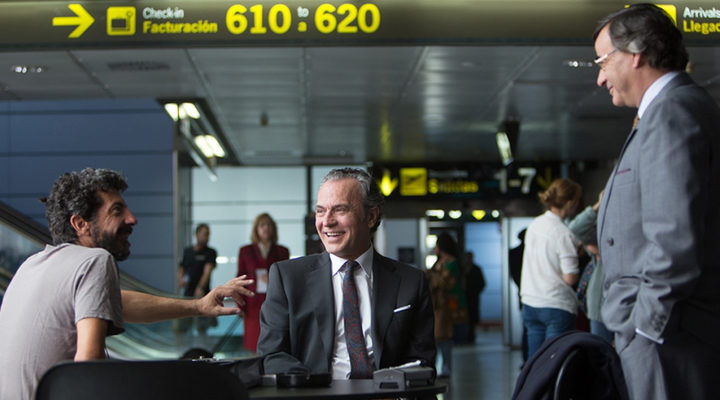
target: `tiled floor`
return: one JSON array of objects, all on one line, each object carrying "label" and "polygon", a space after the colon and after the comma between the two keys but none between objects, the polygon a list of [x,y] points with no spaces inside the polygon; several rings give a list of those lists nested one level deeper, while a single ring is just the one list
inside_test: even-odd
[{"label": "tiled floor", "polygon": [[522,363],[522,358],[520,350],[512,350],[502,344],[501,331],[497,328],[488,331],[478,330],[474,344],[461,345],[453,347],[453,370],[449,382],[449,392],[439,396],[437,400],[491,399],[496,400],[510,398]]}]

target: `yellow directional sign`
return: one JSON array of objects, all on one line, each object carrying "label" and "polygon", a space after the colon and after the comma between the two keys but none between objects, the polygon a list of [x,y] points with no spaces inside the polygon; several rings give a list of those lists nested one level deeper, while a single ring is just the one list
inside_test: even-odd
[{"label": "yellow directional sign", "polygon": [[398,184],[398,180],[396,177],[395,179],[391,178],[391,172],[385,168],[383,171],[383,175],[379,183],[380,189],[384,196],[389,196],[394,190]]},{"label": "yellow directional sign", "polygon": [[[537,0],[436,1],[432,0],[359,1],[345,0],[301,1],[261,0],[244,2],[233,0],[106,0],[102,1],[58,0],[28,1],[24,0],[0,0],[0,51],[30,47],[40,49],[108,48],[136,48],[143,45],[176,47],[223,46],[232,48],[267,44],[284,46],[399,45],[431,43],[453,45],[460,43],[504,43],[508,45],[575,45],[588,42],[588,27],[594,25],[598,19],[627,4],[628,0],[606,0],[593,2],[570,0],[545,0],[542,7],[536,7]],[[720,24],[714,10],[718,9],[718,0],[677,0],[670,4],[660,4],[676,18],[686,43],[715,46],[720,38]],[[383,149],[390,143],[382,140]],[[392,195],[399,195],[397,188]]]},{"label": "yellow directional sign", "polygon": [[481,209],[477,209],[472,211],[472,216],[477,220],[482,220],[486,215],[486,211],[485,211]]},{"label": "yellow directional sign", "polygon": [[545,172],[544,176],[538,175],[536,179],[538,183],[542,188],[547,189],[550,185],[554,179],[552,175],[552,171],[550,167],[545,167]]},{"label": "yellow directional sign", "polygon": [[400,192],[402,196],[423,196],[427,195],[427,168],[400,168]]},{"label": "yellow directional sign", "polygon": [[68,38],[78,38],[93,24],[94,18],[79,4],[69,4],[67,7],[77,15],[73,17],[54,17],[52,22],[54,26],[69,26],[78,25],[68,36]]}]

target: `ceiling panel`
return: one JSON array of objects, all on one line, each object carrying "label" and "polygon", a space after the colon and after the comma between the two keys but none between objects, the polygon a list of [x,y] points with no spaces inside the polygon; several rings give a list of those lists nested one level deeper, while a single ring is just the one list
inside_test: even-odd
[{"label": "ceiling panel", "polygon": [[[95,98],[166,98],[205,97],[239,161],[244,165],[301,164],[306,162],[423,161],[499,161],[493,136],[504,119],[516,119],[521,123],[516,160],[611,160],[617,156],[635,110],[613,107],[606,89],[595,87],[597,70],[593,67],[572,68],[567,63],[572,60],[587,62],[595,58],[594,50],[588,46],[432,46],[356,47],[197,48],[0,52],[0,100],[17,100]],[[718,99],[720,94],[720,47],[690,48],[694,77]],[[44,66],[42,74],[16,74],[10,67],[17,64]]]}]

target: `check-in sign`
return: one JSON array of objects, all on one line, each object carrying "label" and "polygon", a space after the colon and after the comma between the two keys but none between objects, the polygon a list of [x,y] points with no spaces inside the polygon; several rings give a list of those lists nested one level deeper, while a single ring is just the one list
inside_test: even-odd
[{"label": "check-in sign", "polygon": [[[73,1],[46,0],[40,1],[0,0],[0,50],[22,48],[92,48],[152,46],[211,46],[278,45],[282,46],[405,45],[417,46],[430,43],[434,45],[573,45],[592,46],[591,31],[600,18],[625,6],[628,0],[579,1],[575,0],[544,0],[539,8],[537,0],[486,0],[478,1],[456,0],[321,0],[263,0],[245,1],[223,0],[175,0],[171,1],[133,0]],[[716,44],[720,38],[720,7],[717,0],[677,0],[670,4],[661,4],[676,20],[684,35],[686,44]]]}]

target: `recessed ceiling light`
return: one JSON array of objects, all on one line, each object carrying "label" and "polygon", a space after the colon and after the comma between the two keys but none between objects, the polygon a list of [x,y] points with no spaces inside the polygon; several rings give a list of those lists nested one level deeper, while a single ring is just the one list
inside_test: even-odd
[{"label": "recessed ceiling light", "polygon": [[41,73],[47,70],[47,67],[43,66],[29,65],[14,65],[10,68],[12,72],[14,72],[20,74],[37,73]]},{"label": "recessed ceiling light", "polygon": [[572,68],[592,68],[596,65],[591,61],[573,60],[567,60],[563,62],[564,66]]}]

